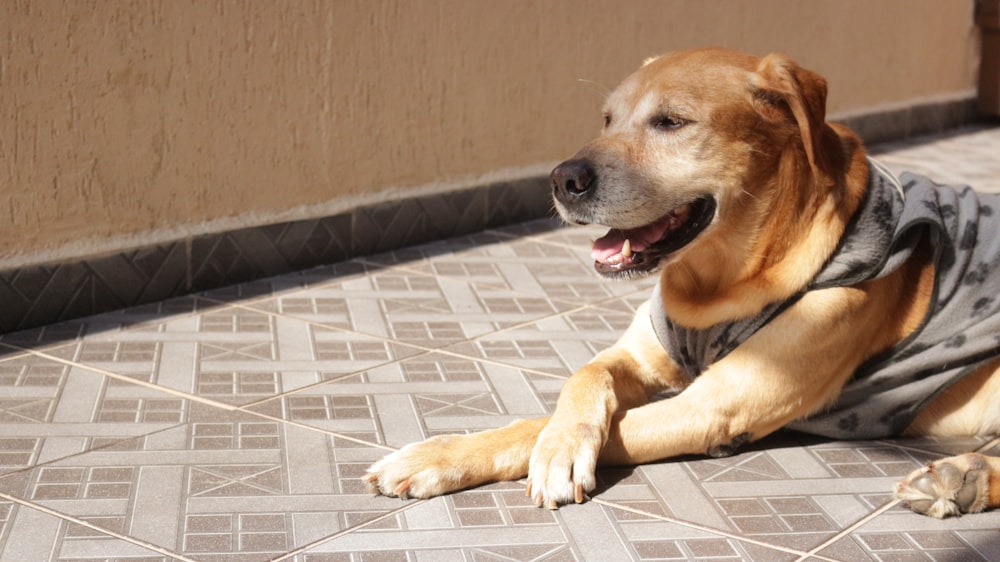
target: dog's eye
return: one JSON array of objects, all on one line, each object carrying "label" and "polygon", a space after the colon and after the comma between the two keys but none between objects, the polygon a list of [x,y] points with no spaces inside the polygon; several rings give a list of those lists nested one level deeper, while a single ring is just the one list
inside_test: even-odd
[{"label": "dog's eye", "polygon": [[680,128],[687,124],[687,121],[670,115],[659,115],[661,116],[654,117],[651,124],[655,128],[661,130],[675,130]]},{"label": "dog's eye", "polygon": [[612,118],[610,114],[606,112],[603,116],[604,122],[604,127],[606,128],[611,124]]}]

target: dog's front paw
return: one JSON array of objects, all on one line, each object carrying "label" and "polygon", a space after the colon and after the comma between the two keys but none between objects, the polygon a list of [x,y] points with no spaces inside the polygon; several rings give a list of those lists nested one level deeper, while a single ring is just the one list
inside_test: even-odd
[{"label": "dog's front paw", "polygon": [[559,505],[571,502],[582,503],[596,486],[595,472],[598,455],[605,439],[604,433],[600,427],[583,423],[560,423],[550,422],[541,432],[531,454],[527,487],[527,493],[538,506],[556,510]]},{"label": "dog's front paw", "polygon": [[895,494],[897,498],[906,502],[913,511],[940,519],[947,517],[982,511],[988,506],[989,492],[989,469],[986,459],[977,453],[969,453],[939,460],[913,472],[895,485]]},{"label": "dog's front paw", "polygon": [[451,458],[455,442],[463,436],[443,435],[420,442],[410,444],[386,456],[372,465],[363,478],[373,493],[405,499],[410,498],[428,498],[460,489],[464,486],[465,473],[460,463],[454,462]]}]

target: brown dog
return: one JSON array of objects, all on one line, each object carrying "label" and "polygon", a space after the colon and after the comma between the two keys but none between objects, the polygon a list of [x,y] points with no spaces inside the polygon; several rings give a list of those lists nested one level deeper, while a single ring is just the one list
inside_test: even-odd
[{"label": "brown dog", "polygon": [[[1000,200],[944,188],[918,177],[903,178],[903,186],[867,157],[859,137],[842,126],[825,123],[826,81],[779,54],[758,58],[720,48],[668,54],[650,61],[623,82],[606,100],[603,133],[551,173],[556,207],[567,222],[611,227],[592,249],[597,271],[608,277],[626,277],[659,271],[659,285],[622,338],[567,380],[551,418],[519,421],[506,427],[468,435],[436,437],[392,453],[371,467],[365,479],[378,494],[424,498],[487,482],[528,477],[528,494],[542,507],[582,500],[595,486],[595,466],[642,463],[685,454],[721,455],[785,426],[839,438],[871,438],[903,434],[952,435],[990,434],[1000,430],[1000,337],[997,284],[988,274],[1000,260],[999,232],[980,236],[1000,214]],[[1000,459],[968,454],[939,461],[899,482],[896,493],[917,511],[940,517],[1000,506]],[[651,396],[670,388],[678,394],[650,403]]]}]

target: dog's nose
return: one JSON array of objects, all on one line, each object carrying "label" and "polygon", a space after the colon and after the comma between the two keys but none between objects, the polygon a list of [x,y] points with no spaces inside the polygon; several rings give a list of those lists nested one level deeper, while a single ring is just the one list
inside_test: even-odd
[{"label": "dog's nose", "polygon": [[586,193],[593,186],[594,176],[593,167],[585,160],[569,160],[558,165],[551,172],[550,177],[554,195],[559,198],[578,197]]}]

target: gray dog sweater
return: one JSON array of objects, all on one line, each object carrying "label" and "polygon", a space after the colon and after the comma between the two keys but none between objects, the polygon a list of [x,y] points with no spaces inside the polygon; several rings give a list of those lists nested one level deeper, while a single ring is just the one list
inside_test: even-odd
[{"label": "gray dog sweater", "polygon": [[1000,195],[979,194],[966,186],[948,188],[916,174],[901,174],[899,182],[877,162],[871,161],[867,192],[835,251],[813,281],[802,292],[785,301],[771,304],[754,317],[697,330],[675,325],[665,313],[659,285],[654,289],[650,316],[660,341],[672,358],[693,378],[701,374],[810,291],[847,286],[886,276],[905,262],[921,239],[927,238],[934,248],[935,280],[930,306],[921,326],[905,340],[861,364],[832,406],[787,426],[796,430],[839,439],[872,439],[899,435],[910,425],[917,413],[939,393],[1000,354],[1000,298],[997,294],[1000,276]]}]

